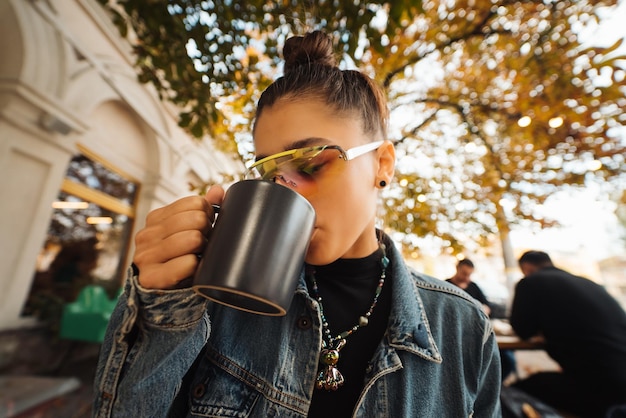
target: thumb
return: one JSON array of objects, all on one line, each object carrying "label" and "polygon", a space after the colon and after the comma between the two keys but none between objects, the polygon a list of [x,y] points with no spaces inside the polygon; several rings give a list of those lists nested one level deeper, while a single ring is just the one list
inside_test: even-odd
[{"label": "thumb", "polygon": [[225,192],[221,185],[213,185],[208,190],[204,197],[207,202],[212,205],[221,205],[224,198]]}]

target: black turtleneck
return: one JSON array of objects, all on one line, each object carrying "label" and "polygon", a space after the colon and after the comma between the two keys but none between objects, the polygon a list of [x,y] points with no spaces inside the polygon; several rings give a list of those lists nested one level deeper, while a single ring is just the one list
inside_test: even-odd
[{"label": "black turtleneck", "polygon": [[[357,259],[340,259],[326,266],[314,266],[315,276],[325,315],[328,322],[332,338],[358,324],[359,318],[367,312],[372,303],[382,270],[381,265],[382,252],[380,248],[368,257]],[[391,306],[391,265],[388,265],[386,275],[386,280],[381,294],[367,326],[361,327],[346,339],[346,345],[341,349],[337,369],[344,375],[345,384],[335,391],[327,391],[323,389],[315,389],[308,417],[350,417],[364,385],[364,376],[366,368],[382,338],[386,329]],[[310,295],[311,280],[307,279]]]}]

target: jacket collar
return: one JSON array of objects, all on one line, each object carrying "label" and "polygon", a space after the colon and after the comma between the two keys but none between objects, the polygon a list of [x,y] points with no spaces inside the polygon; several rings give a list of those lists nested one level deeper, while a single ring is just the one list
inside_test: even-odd
[{"label": "jacket collar", "polygon": [[392,275],[393,280],[392,293],[393,300],[388,329],[388,339],[390,346],[413,353],[430,361],[440,363],[442,358],[434,340],[424,306],[416,284],[416,279],[405,263],[400,253],[390,239],[386,237],[389,258],[393,266]]},{"label": "jacket collar", "polygon": [[[382,237],[387,249],[387,255],[391,261],[392,273],[390,277],[392,284],[392,304],[387,332],[387,339],[389,346],[399,350],[410,352],[433,362],[440,363],[442,358],[433,338],[426,313],[416,283],[417,278],[406,265],[400,253],[393,242],[386,234]],[[307,288],[303,269],[295,292],[308,295]]]}]

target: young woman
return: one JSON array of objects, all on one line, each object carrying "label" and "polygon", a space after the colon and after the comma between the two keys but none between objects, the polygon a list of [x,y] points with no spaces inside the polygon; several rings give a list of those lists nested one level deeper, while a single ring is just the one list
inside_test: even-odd
[{"label": "young woman", "polygon": [[379,190],[389,184],[394,173],[395,149],[386,137],[387,109],[382,93],[371,79],[358,71],[340,70],[334,61],[331,38],[319,31],[300,37],[289,38],[284,49],[285,75],[273,83],[259,99],[253,134],[257,157],[254,169],[263,179],[283,184],[304,196],[315,208],[317,219],[299,283],[287,315],[280,317],[259,316],[209,302],[192,292],[187,279],[194,274],[214,216],[212,205],[222,203],[224,190],[215,186],[203,197],[187,197],[149,213],[145,227],[137,235],[133,269],[110,323],[96,378],[95,417],[209,417],[500,417],[499,393],[500,377],[498,350],[488,318],[466,293],[442,281],[416,273],[407,267],[390,239],[374,226]]}]

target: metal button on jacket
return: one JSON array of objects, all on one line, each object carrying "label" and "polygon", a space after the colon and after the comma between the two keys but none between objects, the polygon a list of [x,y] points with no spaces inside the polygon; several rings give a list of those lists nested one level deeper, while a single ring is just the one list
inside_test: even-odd
[{"label": "metal button on jacket", "polygon": [[298,318],[297,323],[298,328],[304,330],[311,328],[312,324],[312,322],[310,318],[306,316],[302,316]]}]

